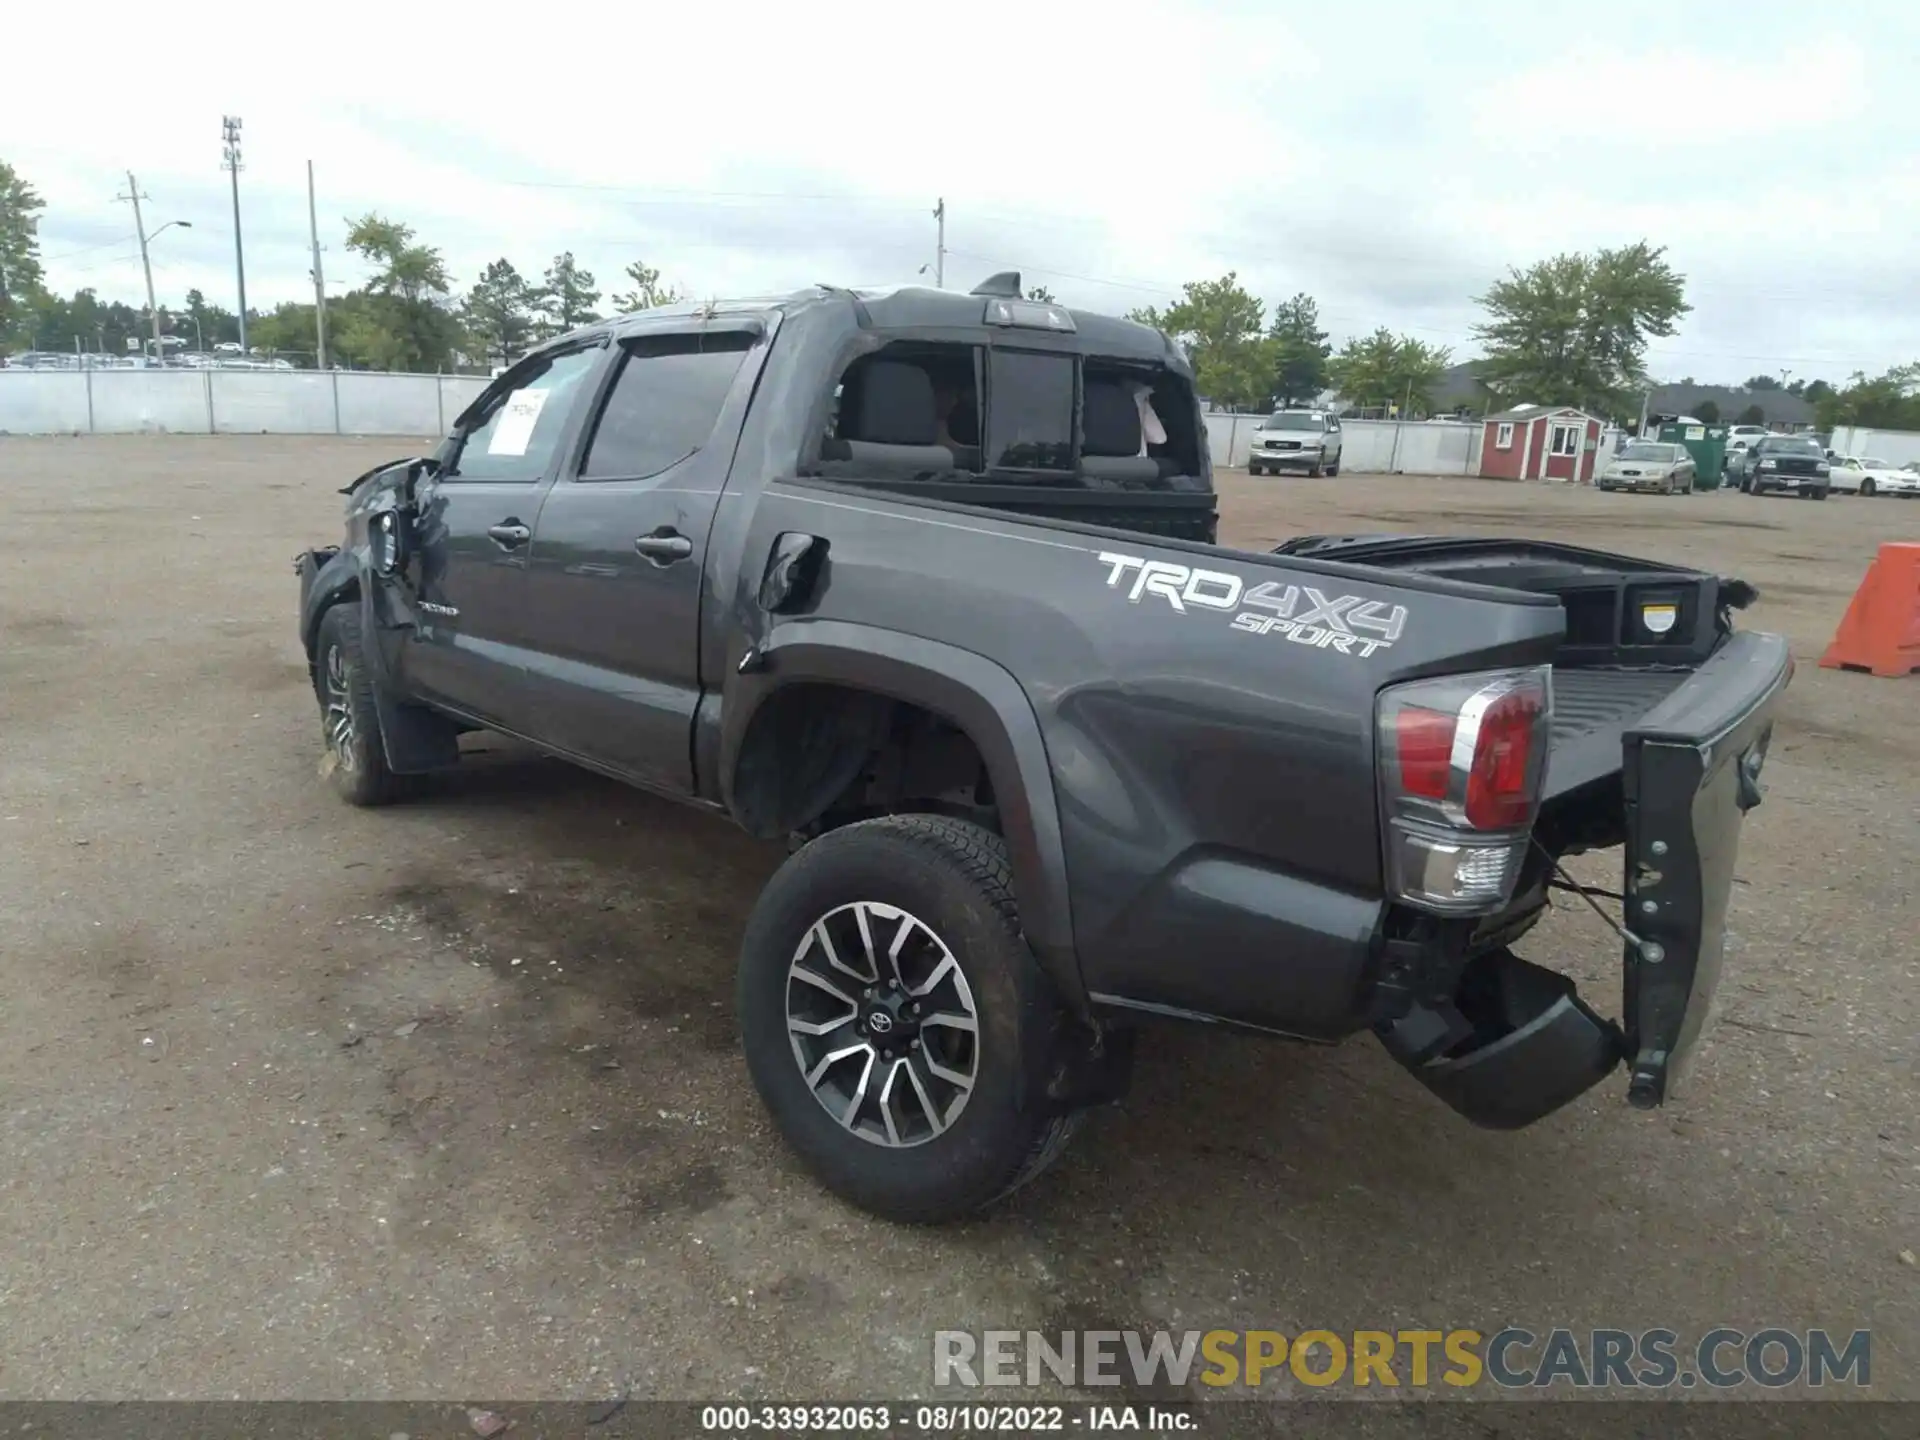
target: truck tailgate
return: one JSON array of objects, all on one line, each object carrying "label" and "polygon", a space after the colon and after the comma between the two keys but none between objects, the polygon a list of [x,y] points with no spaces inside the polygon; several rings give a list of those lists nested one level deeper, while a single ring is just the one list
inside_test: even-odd
[{"label": "truck tailgate", "polygon": [[1785,638],[1759,632],[1737,632],[1702,667],[1626,731],[1623,782],[1627,815],[1623,1022],[1631,1104],[1644,1108],[1661,1105],[1680,1078],[1709,1017],[1724,954],[1726,919],[1742,820],[1762,800],[1759,778],[1773,727],[1775,706],[1794,669]]}]

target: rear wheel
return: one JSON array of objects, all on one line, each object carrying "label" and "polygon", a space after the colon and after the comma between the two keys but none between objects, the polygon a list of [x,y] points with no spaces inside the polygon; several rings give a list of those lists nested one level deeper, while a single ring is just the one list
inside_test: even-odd
[{"label": "rear wheel", "polygon": [[374,806],[391,802],[402,794],[405,782],[389,768],[373,692],[373,683],[363,660],[358,602],[350,600],[333,606],[323,615],[315,646],[314,685],[321,710],[325,769],[330,784],[343,799],[357,806]]},{"label": "rear wheel", "polygon": [[928,1224],[958,1218],[988,1206],[1037,1174],[1062,1151],[1079,1117],[1046,1104],[1046,1078],[1067,1018],[1020,934],[1005,843],[980,826],[940,816],[900,815],[866,821],[825,834],[788,859],[764,888],[748,920],[739,969],[739,1019],[749,1072],[782,1134],[826,1186],[860,1207],[891,1219]]}]

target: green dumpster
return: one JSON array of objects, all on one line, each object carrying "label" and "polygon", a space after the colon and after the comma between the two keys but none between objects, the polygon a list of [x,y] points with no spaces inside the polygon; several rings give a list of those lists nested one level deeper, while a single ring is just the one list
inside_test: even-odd
[{"label": "green dumpster", "polygon": [[1727,429],[1723,426],[1707,426],[1698,424],[1668,423],[1660,427],[1657,438],[1660,442],[1682,444],[1694,459],[1696,467],[1695,489],[1710,490],[1719,488],[1725,468]]}]

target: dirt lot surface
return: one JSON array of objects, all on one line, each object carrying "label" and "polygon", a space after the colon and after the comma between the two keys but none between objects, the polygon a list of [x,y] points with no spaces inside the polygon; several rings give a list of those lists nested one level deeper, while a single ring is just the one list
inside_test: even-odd
[{"label": "dirt lot surface", "polygon": [[[1422,1093],[1368,1040],[1329,1051],[1180,1031],[1149,1037],[1129,1101],[1099,1117],[1056,1170],[987,1219],[934,1233],[886,1226],[829,1199],[782,1150],[747,1083],[730,1012],[733,955],[746,910],[781,855],[705,818],[497,743],[419,802],[381,813],[339,805],[318,778],[319,726],[293,633],[295,549],[338,538],[338,485],[404,441],[0,439],[0,480],[11,536],[0,572],[0,1397],[903,1396],[928,1393],[933,1330],[1002,1327],[1443,1328],[1872,1326],[1875,1394],[1920,1399],[1920,1114],[1915,1105],[1920,1026],[1920,685],[1815,668],[1877,540],[1920,537],[1920,503],[1605,496],[1553,487],[1393,476],[1221,481],[1230,538],[1249,547],[1307,530],[1532,532],[1742,574],[1765,592],[1745,622],[1789,633],[1801,663],[1740,860],[1722,1016],[1686,1103],[1649,1116],[1628,1110],[1619,1080],[1530,1131],[1478,1133]],[[1605,1009],[1617,1006],[1617,946],[1591,915],[1563,909],[1524,946],[1581,977]]]}]

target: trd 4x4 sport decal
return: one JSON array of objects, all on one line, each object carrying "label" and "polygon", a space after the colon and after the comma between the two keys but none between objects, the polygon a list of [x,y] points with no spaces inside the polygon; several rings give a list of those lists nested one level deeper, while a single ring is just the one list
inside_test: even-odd
[{"label": "trd 4x4 sport decal", "polygon": [[1124,589],[1129,602],[1137,604],[1150,595],[1165,601],[1174,611],[1185,614],[1190,606],[1216,611],[1235,611],[1230,628],[1254,635],[1276,634],[1294,643],[1362,658],[1389,647],[1400,638],[1409,614],[1405,606],[1349,595],[1330,596],[1315,587],[1270,581],[1249,587],[1235,574],[1104,551],[1097,558],[1108,567],[1108,588]]}]

